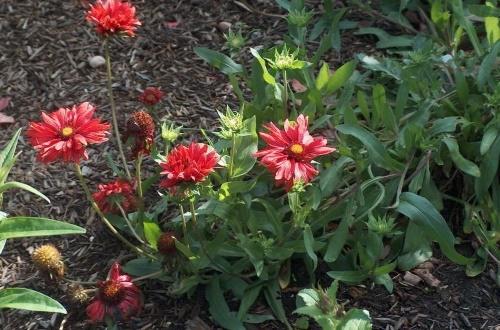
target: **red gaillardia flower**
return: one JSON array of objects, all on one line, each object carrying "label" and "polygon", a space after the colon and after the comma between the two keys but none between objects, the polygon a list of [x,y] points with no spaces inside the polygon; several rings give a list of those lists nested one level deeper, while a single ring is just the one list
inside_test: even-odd
[{"label": "red gaillardia flower", "polygon": [[214,149],[207,145],[202,143],[197,143],[193,142],[188,146],[180,145],[174,148],[169,154],[165,162],[159,162],[163,170],[161,174],[167,177],[161,181],[160,186],[166,188],[173,188],[182,183],[195,183],[202,182],[213,170],[219,159],[219,156]]},{"label": "red gaillardia flower", "polygon": [[131,155],[134,160],[140,154],[145,155],[149,155],[154,141],[155,128],[155,124],[153,119],[150,114],[144,111],[138,111],[133,113],[127,122],[126,130],[124,134],[124,138],[125,142],[132,142],[133,144]]},{"label": "red gaillardia flower", "polygon": [[130,36],[134,36],[137,26],[141,25],[140,21],[136,18],[135,14],[136,8],[129,3],[118,0],[97,0],[96,3],[91,6],[87,13],[86,18],[90,23],[94,24],[98,33],[104,36],[108,36],[119,33],[124,33]]},{"label": "red gaillardia flower", "polygon": [[148,106],[153,106],[160,102],[162,98],[163,98],[165,94],[159,88],[153,87],[147,87],[143,92],[143,93],[139,95],[139,100],[144,104]]},{"label": "red gaillardia flower", "polygon": [[142,296],[140,290],[132,281],[130,275],[121,274],[121,266],[115,262],[110,269],[107,280],[98,282],[98,293],[92,300],[86,309],[87,315],[92,322],[102,322],[107,315],[115,320],[117,316],[125,320],[139,313],[143,305]]},{"label": "red gaillardia flower", "polygon": [[260,137],[267,143],[267,147],[255,153],[255,157],[260,158],[260,163],[268,169],[273,174],[277,184],[285,186],[285,190],[290,190],[295,182],[299,182],[308,183],[316,176],[318,172],[311,163],[313,159],[319,156],[328,154],[336,150],[335,148],[326,147],[327,141],[324,137],[312,137],[308,130],[308,117],[300,115],[295,122],[286,120],[284,124],[284,130],[278,129],[274,123],[269,123],[263,126],[269,131],[268,133],[260,132]]},{"label": "red gaillardia flower", "polygon": [[82,159],[87,160],[88,156],[86,149],[87,145],[92,144],[99,144],[106,141],[109,133],[110,125],[106,123],[102,123],[100,119],[92,118],[96,108],[87,102],[75,105],[71,108],[61,108],[54,112],[47,114],[42,111],[42,122],[30,122],[27,132],[27,135],[38,154],[38,159],[45,163],[49,163],[61,159],[66,162],[79,163]]},{"label": "red gaillardia flower", "polygon": [[117,202],[123,209],[127,213],[136,209],[136,199],[133,186],[128,181],[120,179],[109,183],[98,185],[98,191],[91,195],[103,213],[119,213],[120,211],[117,205]]}]

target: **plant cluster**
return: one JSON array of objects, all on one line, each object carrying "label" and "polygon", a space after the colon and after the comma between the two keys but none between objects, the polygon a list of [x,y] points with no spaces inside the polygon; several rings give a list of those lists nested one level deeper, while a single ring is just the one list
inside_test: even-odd
[{"label": "plant cluster", "polygon": [[[140,23],[131,4],[117,0],[98,1],[88,10],[87,19],[94,26],[104,45],[112,126],[95,117],[96,107],[87,102],[42,115],[42,121],[30,123],[27,134],[42,163],[60,162],[72,165],[90,203],[108,229],[139,257],[122,265],[113,264],[107,280],[97,283],[96,294],[86,309],[91,322],[105,321],[111,326],[140,312],[143,299],[136,282],[150,278],[164,283],[171,295],[193,294],[203,287],[213,321],[227,329],[245,329],[245,323],[261,323],[275,318],[291,329],[280,298],[282,290],[304,274],[312,286],[325,277],[317,269],[328,269],[325,275],[335,280],[329,290],[305,289],[299,293],[296,313],[309,316],[326,329],[370,329],[369,312],[358,310],[345,311],[335,298],[339,282],[358,283],[367,280],[393,291],[391,271],[412,269],[432,256],[432,242],[437,242],[442,253],[453,262],[464,266],[471,277],[485,269],[487,259],[499,260],[500,193],[498,167],[500,155],[499,72],[494,68],[500,48],[497,8],[489,5],[470,5],[462,1],[434,2],[419,8],[428,25],[429,34],[392,36],[377,28],[360,28],[358,34],[376,34],[379,48],[392,48],[395,55],[386,57],[361,54],[332,70],[322,59],[327,50],[341,51],[340,29],[357,29],[357,23],[342,19],[348,8],[334,9],[331,1],[324,1],[324,13],[319,19],[299,0],[277,1],[287,12],[288,33],[282,43],[269,48],[249,49],[254,58],[248,66],[237,63],[246,41],[241,32],[226,35],[231,56],[205,48],[195,48],[196,54],[228,76],[240,107],[219,112],[219,131],[211,133],[202,131],[203,140],[177,142],[183,129],[157,120],[156,109],[165,93],[149,86],[139,98],[146,108],[129,115],[126,125],[119,126],[112,84],[110,38],[133,37]],[[108,161],[116,177],[96,185],[94,193],[80,170],[80,163],[88,159],[86,150],[91,145],[107,142],[112,127],[119,161]],[[464,231],[480,243],[474,256],[464,256],[454,248],[458,242],[443,215],[450,206],[463,211]],[[404,30],[415,30],[401,13],[420,5],[408,0],[397,9],[388,3],[380,13],[354,0],[352,5],[399,24]],[[273,314],[257,314],[251,309],[256,301],[266,301]],[[484,26],[473,25],[468,13],[483,17]],[[148,160],[154,160],[153,175],[143,177]],[[238,309],[231,310],[229,300],[238,300]],[[313,49],[308,42],[319,40],[319,46]],[[158,200],[151,199],[153,189],[159,192]],[[155,139],[161,126],[161,140]]]}]

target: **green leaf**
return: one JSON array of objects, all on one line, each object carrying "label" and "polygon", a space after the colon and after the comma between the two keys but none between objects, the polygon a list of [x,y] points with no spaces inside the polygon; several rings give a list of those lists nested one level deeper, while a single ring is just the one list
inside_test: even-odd
[{"label": "green leaf", "polygon": [[11,217],[0,221],[0,240],[12,238],[43,236],[47,236],[69,234],[83,234],[87,231],[85,229],[75,225],[63,222],[45,218],[18,216],[20,217]]},{"label": "green leaf", "polygon": [[264,81],[271,85],[275,85],[276,83],[275,78],[269,73],[267,69],[266,62],[260,55],[256,49],[250,48],[251,53],[258,61],[261,66],[263,72],[261,77],[265,80]]},{"label": "green leaf", "polygon": [[268,304],[271,308],[276,318],[287,326],[287,329],[292,329],[287,319],[286,315],[281,298],[281,293],[278,286],[277,281],[273,281],[267,285],[264,289],[264,295]]},{"label": "green leaf", "polygon": [[22,129],[18,129],[7,145],[0,151],[0,169],[8,164],[9,164],[14,160],[15,156],[15,152],[19,138]]},{"label": "green leaf", "polygon": [[211,315],[214,319],[216,323],[227,329],[241,330],[245,330],[243,323],[231,312],[224,298],[223,292],[220,287],[219,278],[216,277],[209,282],[206,288],[205,293],[205,297],[209,305],[209,311]]},{"label": "green leaf", "polygon": [[161,229],[160,228],[156,222],[149,221],[145,221],[143,222],[144,230],[144,234],[146,239],[150,246],[154,248],[155,249],[157,249],[157,243],[162,233]]},{"label": "green leaf", "polygon": [[375,276],[374,281],[377,284],[383,285],[389,293],[392,293],[393,292],[394,284],[392,279],[390,275],[386,273],[381,275]]},{"label": "green leaf", "polygon": [[381,118],[385,126],[391,130],[396,133],[398,129],[395,117],[387,102],[385,92],[385,88],[380,84],[376,84],[373,88],[373,100],[375,112],[378,118]]},{"label": "green leaf", "polygon": [[326,86],[326,90],[328,94],[332,94],[336,91],[346,83],[353,73],[356,65],[356,61],[349,61],[338,68],[330,78]]},{"label": "green leaf", "polygon": [[333,165],[327,169],[321,172],[319,182],[320,187],[323,196],[330,196],[338,186],[341,182],[344,167],[346,164],[354,162],[351,158],[343,156],[335,161]]},{"label": "green leaf", "polygon": [[257,151],[258,139],[256,131],[256,119],[254,115],[252,118],[246,119],[243,123],[243,127],[241,131],[234,139],[234,144],[232,152],[234,159],[232,159],[232,178],[240,177],[248,173],[252,169],[256,162],[256,158],[252,155]]},{"label": "green leaf", "polygon": [[[162,266],[161,262],[152,260],[144,257],[133,259],[127,262],[123,267],[123,271],[133,276],[143,276],[151,274],[157,272],[161,270]],[[157,277],[161,277],[160,273]]]},{"label": "green leaf", "polygon": [[455,250],[454,243],[455,243],[455,239],[445,220],[428,200],[415,194],[408,192],[401,193],[400,203],[396,210],[400,213],[403,214],[413,221],[425,232],[427,236],[436,241],[437,241],[442,251],[449,259],[458,264],[463,265],[470,264],[474,260],[463,256]]},{"label": "green leaf", "polygon": [[10,189],[20,189],[25,190],[32,193],[37,196],[41,197],[49,203],[51,203],[50,202],[49,198],[42,193],[36,189],[26,184],[20,182],[12,181],[10,182],[5,183],[2,185],[0,185],[0,194]]},{"label": "green leaf", "polygon": [[481,155],[485,155],[488,151],[493,143],[497,137],[499,133],[498,129],[493,125],[487,129],[484,134],[480,145],[480,153]]},{"label": "green leaf", "polygon": [[371,330],[372,328],[370,316],[368,311],[364,310],[356,309],[350,309],[342,318],[341,323],[337,326],[336,330]]},{"label": "green leaf", "polygon": [[405,239],[402,253],[400,255],[397,260],[398,268],[404,271],[409,270],[429,259],[432,255],[431,243],[424,233],[423,229],[414,222],[410,222],[407,227],[405,235]]},{"label": "green leaf", "polygon": [[477,76],[477,83],[480,89],[483,89],[484,85],[488,82],[488,80],[491,76],[492,71],[495,66],[498,56],[498,52],[500,52],[500,42],[497,42],[493,47],[493,48],[489,54],[485,56],[479,68]]},{"label": "green leaf", "polygon": [[329,68],[328,63],[324,62],[319,72],[315,82],[315,85],[318,90],[322,90],[327,84],[329,79]]},{"label": "green leaf", "polygon": [[259,295],[262,288],[262,284],[259,284],[246,289],[241,300],[237,316],[239,320],[244,321],[245,318],[248,312],[248,311],[255,302]]},{"label": "green leaf", "polygon": [[219,52],[203,47],[194,47],[194,52],[200,57],[210,64],[218,69],[222,72],[226,74],[238,74],[243,73],[243,66],[234,62],[231,58]]},{"label": "green leaf", "polygon": [[481,176],[475,180],[475,190],[478,198],[481,199],[487,194],[489,188],[493,183],[495,178],[498,177],[500,157],[500,136],[497,136],[493,144],[489,149],[482,161],[480,166]]},{"label": "green leaf", "polygon": [[428,134],[430,137],[443,133],[451,133],[456,131],[456,126],[461,122],[461,118],[459,117],[454,116],[452,117],[447,117],[438,119],[434,121],[432,127],[429,129]]},{"label": "green leaf", "polygon": [[0,254],[2,253],[6,243],[6,240],[0,240]]},{"label": "green leaf", "polygon": [[61,304],[55,300],[43,294],[33,290],[24,288],[9,288],[5,289],[0,289],[0,309],[7,308],[11,308],[42,312],[59,313],[66,314],[67,312]]},{"label": "green leaf", "polygon": [[318,260],[318,259],[314,251],[314,242],[315,242],[313,234],[309,225],[306,225],[304,229],[304,234],[303,232],[304,238],[304,244],[307,255],[309,256],[313,263],[313,271],[317,268]]},{"label": "green leaf", "polygon": [[485,5],[470,4],[467,8],[471,14],[481,17],[500,17],[500,8],[491,7],[486,5]]},{"label": "green leaf", "polygon": [[386,48],[390,48],[397,47],[395,48],[406,47],[411,47],[414,42],[414,37],[409,35],[405,35],[393,36],[389,34],[383,30],[378,28],[369,27],[365,28],[360,28],[357,32],[353,33],[357,35],[362,35],[369,34],[376,35],[379,40],[376,44],[376,47],[380,49]]},{"label": "green leaf", "polygon": [[404,165],[393,159],[387,152],[387,148],[381,143],[377,139],[374,135],[363,128],[359,126],[349,125],[343,124],[336,127],[337,130],[344,134],[351,135],[360,141],[365,146],[368,151],[373,162],[380,166],[384,168],[389,169],[400,171],[404,170]]},{"label": "green leaf", "polygon": [[459,169],[463,172],[475,177],[480,177],[481,173],[478,166],[472,162],[464,158],[460,153],[458,144],[455,138],[447,137],[442,140],[447,146],[451,156],[452,160],[457,167]]},{"label": "green leaf", "polygon": [[363,281],[369,277],[369,273],[368,271],[360,270],[353,270],[351,271],[331,271],[327,272],[327,275],[337,280],[339,280],[348,283],[359,283]]}]

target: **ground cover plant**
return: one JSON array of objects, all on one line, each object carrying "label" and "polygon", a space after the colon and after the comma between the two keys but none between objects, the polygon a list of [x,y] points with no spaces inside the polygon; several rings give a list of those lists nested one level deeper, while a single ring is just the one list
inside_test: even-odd
[{"label": "ground cover plant", "polygon": [[[119,38],[128,44],[142,24],[132,3],[108,0],[95,2],[86,12],[86,19],[94,28],[104,48],[111,125],[98,118],[101,107],[82,101],[42,114],[41,119],[31,122],[25,134],[41,163],[56,163],[74,172],[94,211],[113,235],[137,256],[122,263],[113,263],[107,278],[96,283],[73,283],[71,294],[86,306],[89,322],[111,328],[126,324],[130,317],[140,314],[144,301],[139,286],[147,280],[159,282],[170,296],[193,296],[203,292],[214,323],[230,330],[277,319],[283,328],[308,328],[308,317],[325,329],[371,329],[369,311],[345,308],[336,301],[337,286],[362,283],[381,285],[390,293],[394,288],[391,272],[411,270],[432,257],[434,241],[442,254],[474,277],[483,271],[489,259],[498,267],[499,143],[497,54],[499,47],[498,14],[493,3],[478,5],[459,2],[424,5],[411,1],[394,9],[389,2],[375,8],[352,3],[371,14],[388,17],[410,32],[414,29],[402,12],[417,12],[424,18],[428,33],[392,36],[379,28],[359,28],[355,22],[342,19],[349,7],[335,8],[326,0],[321,15],[317,15],[301,1],[277,1],[287,12],[288,32],[278,44],[248,49],[241,31],[227,30],[227,54],[199,46],[193,52],[226,75],[239,104],[218,110],[218,130],[193,132],[159,118],[158,108],[165,96],[161,88],[149,87],[139,97],[145,109],[130,113],[125,125],[119,125],[112,73],[113,43]],[[335,69],[322,59],[328,51],[341,51],[340,30],[358,28],[358,35],[371,34],[378,38],[377,48],[390,51],[371,55],[357,54]],[[113,143],[118,151],[101,156],[114,175],[89,184],[80,165],[89,158],[87,149],[102,143]],[[451,231],[445,207],[451,202],[461,214],[463,231],[475,244],[475,254],[459,252],[456,246],[462,241]],[[283,305],[280,293],[301,277],[306,287],[298,293],[296,315],[303,315],[292,322]],[[326,291],[318,285],[325,275],[331,279]],[[263,312],[255,311],[254,306],[263,302],[269,307]],[[472,24],[471,15],[483,24]]]}]

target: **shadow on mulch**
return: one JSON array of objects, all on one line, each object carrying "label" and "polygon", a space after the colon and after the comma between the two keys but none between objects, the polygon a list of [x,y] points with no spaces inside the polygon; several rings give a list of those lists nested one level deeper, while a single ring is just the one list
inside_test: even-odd
[{"label": "shadow on mulch", "polygon": [[[113,42],[114,87],[120,114],[119,122],[124,123],[127,114],[140,108],[137,98],[138,92],[148,86],[161,86],[168,96],[158,115],[185,127],[211,129],[216,116],[215,110],[236,102],[226,77],[204,64],[193,52],[193,46],[204,46],[220,50],[224,41],[219,22],[245,22],[244,32],[249,36],[249,47],[275,43],[285,29],[284,21],[277,17],[250,13],[230,0],[187,0],[181,1],[143,0],[134,1],[143,24],[136,38]],[[40,111],[85,101],[97,104],[99,114],[109,120],[104,68],[91,68],[88,64],[89,58],[103,53],[98,39],[84,20],[84,0],[63,1],[57,0],[29,1],[1,0],[0,5],[0,97],[9,96],[13,99],[5,112],[16,118],[16,124],[0,127],[0,145],[4,144],[18,127],[26,127],[29,120],[38,120]],[[44,165],[36,162],[32,148],[22,139],[18,148],[23,152],[10,178],[36,186],[53,201],[48,206],[25,192],[6,193],[4,206],[9,213],[63,219],[87,228],[87,235],[9,241],[0,258],[0,287],[21,286],[36,289],[59,299],[68,309],[69,315],[30,313],[19,311],[0,311],[0,329],[86,329],[91,327],[86,321],[83,307],[74,305],[61,293],[63,288],[40,280],[30,263],[30,254],[36,246],[45,242],[52,242],[60,248],[66,260],[69,278],[82,281],[92,281],[104,278],[111,262],[132,257],[101,225],[90,210],[70,168],[62,164]],[[364,294],[352,298],[352,289],[342,286],[341,302],[349,300],[348,306],[357,306],[369,309],[377,329],[395,328],[406,329],[462,329],[467,327],[467,320],[475,329],[492,329],[500,317],[498,309],[498,291],[486,275],[468,280],[460,268],[443,262],[436,272],[445,287],[439,290],[428,290],[424,286],[410,287],[397,280],[402,276],[395,274],[395,293],[390,295],[378,286],[369,290],[358,287]],[[185,329],[187,320],[193,321],[190,329],[201,329],[211,323],[203,293],[198,291],[192,298],[172,299],[158,283],[149,282],[141,286],[146,298],[144,310],[140,318],[133,319],[127,329]],[[112,179],[111,171],[103,166],[103,153],[113,153],[112,142],[90,150],[90,160],[83,165],[88,180],[96,184]],[[342,35],[344,48],[341,54],[332,53],[327,56],[332,68],[357,52],[373,53],[373,39],[347,33]],[[288,315],[293,319],[296,289],[288,289],[283,296]],[[281,13],[279,8],[270,2],[258,0],[250,3],[261,12]],[[254,328],[265,329],[284,329],[280,323],[272,322]],[[249,54],[245,48],[240,62],[248,63]],[[177,22],[177,28],[170,28],[168,22]]]}]

